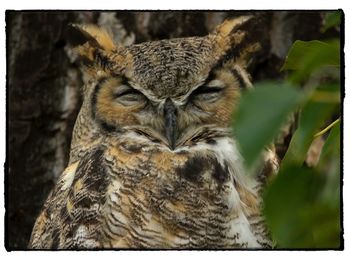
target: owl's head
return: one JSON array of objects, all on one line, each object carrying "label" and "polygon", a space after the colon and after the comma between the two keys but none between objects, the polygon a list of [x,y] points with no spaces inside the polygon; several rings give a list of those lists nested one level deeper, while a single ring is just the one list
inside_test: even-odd
[{"label": "owl's head", "polygon": [[133,131],[141,135],[145,135],[153,141],[163,144],[172,149],[198,141],[206,141],[227,133],[231,117],[240,94],[240,89],[251,85],[247,74],[245,70],[250,54],[258,48],[257,44],[246,44],[244,40],[246,36],[245,27],[251,17],[242,17],[226,21],[217,27],[214,32],[204,37],[181,38],[148,42],[125,47],[117,45],[105,31],[95,26],[89,25],[80,25],[74,26],[85,36],[86,42],[78,47],[79,54],[86,62],[86,70],[91,81],[84,91],[84,102],[89,114],[96,130],[100,130],[111,134]]}]

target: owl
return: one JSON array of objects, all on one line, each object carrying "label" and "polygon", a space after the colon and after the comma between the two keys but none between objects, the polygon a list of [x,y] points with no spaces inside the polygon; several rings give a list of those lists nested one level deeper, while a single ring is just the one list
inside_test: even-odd
[{"label": "owl", "polygon": [[[192,37],[146,42],[125,47],[115,44],[109,35],[102,29],[92,25],[73,25],[84,37],[84,43],[77,47],[77,52],[86,64],[84,69],[88,81],[83,90],[83,103],[73,131],[69,163],[48,198],[34,226],[29,245],[32,249],[97,249],[142,248],[171,249],[270,248],[272,244],[267,232],[261,212],[261,179],[249,177],[245,171],[242,158],[232,133],[231,118],[243,89],[252,87],[246,68],[251,54],[258,48],[257,44],[247,43],[246,27],[252,17],[241,17],[223,22],[209,35],[202,37]],[[266,156],[268,164],[276,165],[274,152],[270,151]]]}]

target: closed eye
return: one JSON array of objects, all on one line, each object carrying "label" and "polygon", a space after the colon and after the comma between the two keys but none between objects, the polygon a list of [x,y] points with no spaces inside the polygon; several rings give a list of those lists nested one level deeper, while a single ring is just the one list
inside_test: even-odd
[{"label": "closed eye", "polygon": [[121,89],[117,90],[114,94],[114,98],[115,96],[116,98],[131,94],[143,94],[137,90],[127,86],[129,88],[123,88],[123,86],[120,86]]},{"label": "closed eye", "polygon": [[202,94],[207,94],[218,93],[222,91],[224,89],[221,87],[213,87],[203,86],[198,88],[191,94],[195,95]]},{"label": "closed eye", "polygon": [[146,99],[146,97],[139,91],[135,89],[130,86],[126,85],[119,85],[118,87],[113,93],[114,98],[121,104],[127,106],[129,106],[137,104],[145,103]]},{"label": "closed eye", "polygon": [[211,81],[204,85],[199,87],[195,90],[193,91],[191,95],[191,99],[195,101],[206,101],[213,102],[215,101],[221,96],[224,89],[224,85],[221,81],[217,80],[211,80]]}]

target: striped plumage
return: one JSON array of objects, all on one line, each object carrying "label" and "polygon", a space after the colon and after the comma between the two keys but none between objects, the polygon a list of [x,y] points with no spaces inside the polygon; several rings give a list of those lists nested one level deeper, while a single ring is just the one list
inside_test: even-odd
[{"label": "striped plumage", "polygon": [[[60,177],[35,224],[30,242],[30,248],[49,249],[94,248],[271,248],[271,242],[266,231],[261,214],[260,190],[262,186],[259,180],[247,176],[229,126],[231,116],[239,96],[240,88],[252,87],[245,69],[248,55],[256,46],[242,47],[244,35],[242,26],[250,19],[243,17],[221,24],[213,34],[200,38],[177,39],[149,42],[124,48],[115,46],[106,33],[90,26],[78,27],[89,41],[79,48],[80,55],[91,62],[87,69],[90,80],[84,91],[84,102],[74,128],[69,165]],[[232,54],[232,48],[240,48],[239,52]],[[275,160],[273,156],[268,158],[267,163]]]}]

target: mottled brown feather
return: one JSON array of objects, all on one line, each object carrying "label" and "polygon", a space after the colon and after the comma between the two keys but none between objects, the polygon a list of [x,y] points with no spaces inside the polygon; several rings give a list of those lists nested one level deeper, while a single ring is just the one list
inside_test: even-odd
[{"label": "mottled brown feather", "polygon": [[[86,69],[90,81],[84,88],[84,100],[73,131],[69,165],[58,180],[34,226],[29,247],[36,249],[150,248],[263,248],[272,247],[261,212],[261,192],[264,182],[260,179],[271,172],[263,170],[259,178],[250,178],[244,169],[243,162],[231,133],[231,118],[239,100],[241,88],[250,88],[251,84],[245,68],[249,57],[257,48],[253,44],[243,48],[246,33],[241,26],[251,17],[240,17],[220,24],[213,33],[206,36],[147,42],[126,47],[117,46],[106,33],[95,26],[88,25],[76,26],[87,38],[87,42],[79,48],[80,54],[91,62]],[[176,143],[170,144],[167,134],[172,126]],[[239,46],[238,54],[229,59],[227,53]],[[274,158],[270,151],[265,160],[269,164]],[[169,124],[166,117],[172,118],[177,123]],[[128,90],[120,95],[120,89]],[[265,168],[276,169],[273,165]]]}]

